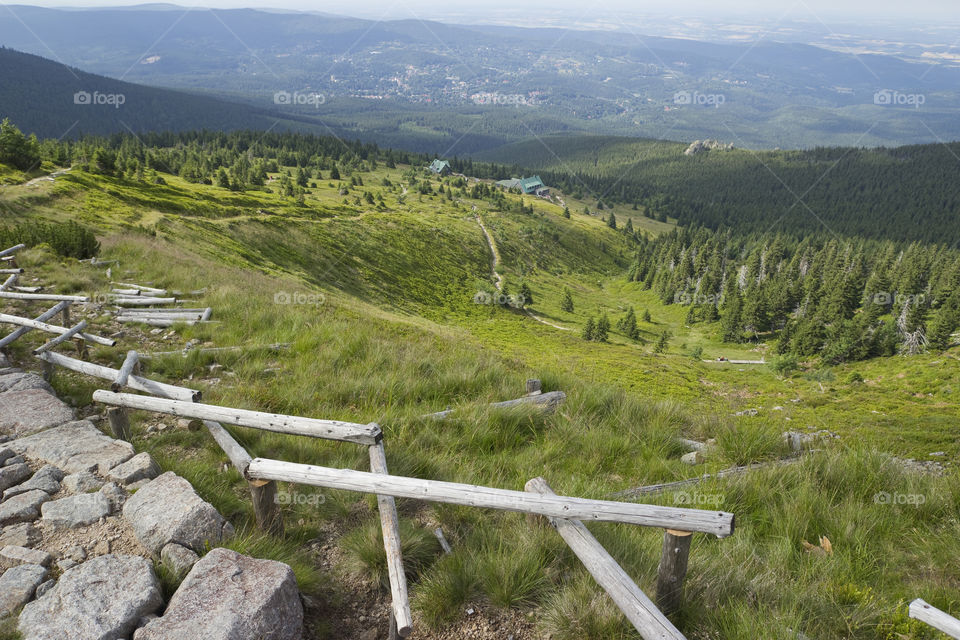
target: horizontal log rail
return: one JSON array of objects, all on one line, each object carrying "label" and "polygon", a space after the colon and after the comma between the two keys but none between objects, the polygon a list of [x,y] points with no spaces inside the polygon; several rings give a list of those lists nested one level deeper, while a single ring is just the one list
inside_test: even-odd
[{"label": "horizontal log rail", "polygon": [[[0,314],[0,323],[12,324],[30,328],[55,334],[63,334],[71,332],[70,328],[49,324],[44,322],[7,314]],[[109,338],[104,338],[96,335],[84,333],[78,333],[77,336],[88,342],[108,346],[115,346],[116,341]]]},{"label": "horizontal log rail", "polygon": [[64,333],[56,336],[33,351],[33,355],[38,355],[53,348],[54,347],[75,337],[82,339],[82,331],[86,328],[87,324],[86,320],[82,320],[78,323],[69,329]]},{"label": "horizontal log rail", "polygon": [[124,287],[129,289],[133,289],[148,293],[155,295],[161,295],[166,293],[165,289],[150,287],[131,283],[117,282],[111,282],[111,284],[120,287]]},{"label": "horizontal log rail", "polygon": [[[175,400],[187,402],[199,401],[203,394],[199,391],[155,381],[135,375],[130,375],[127,380],[127,387],[136,390]],[[120,372],[120,370],[73,358],[54,352],[44,352],[37,357],[52,364],[80,373],[107,380],[112,383],[116,380]]]},{"label": "horizontal log rail", "polygon": [[0,251],[0,257],[5,257],[18,251],[22,249],[26,248],[26,244],[19,244],[12,247]]},{"label": "horizontal log rail", "polygon": [[[43,322],[52,318],[70,306],[70,302],[65,301],[57,304],[47,311],[35,318],[36,322]],[[0,340],[0,348],[4,347],[10,344],[32,330],[32,327],[21,326]]]},{"label": "horizontal log rail", "polygon": [[298,417],[203,404],[98,390],[93,395],[94,401],[109,405],[168,414],[183,417],[214,421],[273,432],[352,442],[369,445],[378,443],[383,435],[378,425],[367,425],[338,421]]},{"label": "horizontal log rail", "polygon": [[[489,406],[494,409],[506,409],[524,406],[528,406],[549,413],[555,411],[557,406],[565,401],[566,397],[565,393],[561,391],[555,391],[534,395],[526,396],[514,400],[492,403]],[[448,410],[424,415],[423,418],[429,418],[442,419],[458,410],[454,409],[448,409]]]},{"label": "horizontal log rail", "polygon": [[729,513],[643,504],[616,502],[561,496],[541,496],[522,491],[501,489],[458,483],[377,474],[345,469],[338,469],[256,458],[249,465],[247,475],[253,479],[293,482],[331,488],[422,500],[529,513],[546,516],[591,521],[606,521],[713,534],[722,537],[732,535],[734,528],[734,515]]},{"label": "horizontal log rail", "polygon": [[953,638],[960,640],[960,620],[957,619],[925,602],[923,599],[917,599],[909,604],[909,615],[910,617],[921,621]]},{"label": "horizontal log rail", "polygon": [[[588,571],[611,598],[645,640],[686,640],[681,633],[643,592],[622,568],[601,545],[580,520],[570,520],[559,518],[550,518],[550,523],[582,562]],[[543,478],[535,478],[526,483],[526,490],[539,495],[556,495]]]},{"label": "horizontal log rail", "polygon": [[88,302],[89,298],[85,296],[45,294],[31,293],[24,293],[12,291],[0,291],[0,298],[27,300],[58,301],[81,302]]}]

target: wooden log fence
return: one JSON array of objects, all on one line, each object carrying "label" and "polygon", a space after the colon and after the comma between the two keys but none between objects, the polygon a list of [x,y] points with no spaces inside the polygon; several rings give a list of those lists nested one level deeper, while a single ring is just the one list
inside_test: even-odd
[{"label": "wooden log fence", "polygon": [[368,445],[375,444],[381,440],[383,434],[377,425],[365,425],[346,422],[289,416],[203,404],[98,390],[94,392],[93,400],[105,404],[133,409],[150,411],[183,417],[214,421],[268,431],[319,438],[345,441]]},{"label": "wooden log fence", "polygon": [[[550,522],[597,582],[607,593],[645,640],[686,640],[681,633],[643,592],[622,568],[601,545],[580,520],[551,517]],[[535,478],[526,483],[526,490],[539,495],[552,496],[556,495],[543,478]]]},{"label": "wooden log fence", "polygon": [[12,247],[0,251],[0,257],[5,257],[17,252],[22,249],[26,248],[26,244],[19,244]]},{"label": "wooden log fence", "polygon": [[130,376],[139,364],[138,356],[136,351],[130,350],[128,353],[119,371],[116,379],[111,384],[111,390],[118,393],[123,387],[127,385]]},{"label": "wooden log fence", "polygon": [[[202,398],[202,393],[196,390],[175,386],[134,375],[129,375],[127,382],[128,388],[183,402],[197,402]],[[106,380],[112,383],[116,380],[120,372],[119,370],[89,362],[68,357],[55,352],[44,352],[38,356],[41,360],[70,370]]]},{"label": "wooden log fence", "polygon": [[111,282],[111,284],[120,287],[136,290],[154,295],[162,295],[166,293],[165,289],[156,288],[132,283],[118,282]]},{"label": "wooden log fence", "polygon": [[[493,403],[488,406],[494,409],[506,409],[520,407],[531,407],[548,414],[554,412],[558,406],[564,402],[566,398],[566,394],[560,390],[550,392],[527,396],[513,400],[501,402]],[[428,414],[421,416],[426,418],[443,419],[456,411],[456,409],[449,409],[444,411]]]},{"label": "wooden log fence", "polygon": [[[33,355],[38,355],[53,348],[54,347],[75,337],[79,338],[82,342],[82,330],[86,328],[87,324],[86,320],[82,320],[65,332],[53,338],[33,351]],[[83,351],[82,345],[79,351]]]},{"label": "wooden log fence", "polygon": [[286,481],[329,488],[378,494],[429,501],[528,513],[550,517],[573,518],[583,520],[617,522],[651,527],[707,533],[722,537],[732,535],[734,528],[734,515],[729,513],[644,504],[616,502],[572,497],[535,495],[527,492],[398,476],[383,476],[378,474],[256,458],[248,466],[248,476],[255,479]]},{"label": "wooden log fence", "polygon": [[[21,326],[0,340],[0,348],[7,346],[32,330],[32,327]],[[65,301],[59,303],[36,318],[35,321],[39,322],[43,322],[52,318],[61,312],[61,311],[72,303]]]},{"label": "wooden log fence", "polygon": [[[402,558],[398,516],[394,497],[387,495],[377,494],[377,498],[387,562],[388,573],[391,590],[393,623],[399,636],[406,638],[412,630],[412,621],[407,584]],[[383,443],[381,442],[368,448],[371,472],[375,474],[389,475]]]},{"label": "wooden log fence", "polygon": [[16,299],[21,300],[61,301],[78,302],[88,302],[89,298],[85,296],[45,294],[29,293],[24,293],[13,291],[0,291],[0,298]]},{"label": "wooden log fence", "polygon": [[[56,325],[52,325],[42,321],[28,319],[13,315],[0,313],[0,323],[12,324],[55,334],[64,334],[70,332],[72,329]],[[107,346],[114,346],[117,342],[110,338],[105,338],[96,335],[84,333],[78,333],[77,335],[86,341]],[[64,307],[64,311],[69,307]]]},{"label": "wooden log fence", "polygon": [[152,297],[130,296],[121,296],[113,295],[110,299],[112,304],[122,306],[147,306],[161,304],[173,304],[177,302],[177,298],[169,297]]},{"label": "wooden log fence", "polygon": [[13,274],[8,277],[0,286],[0,291],[6,291],[15,285],[18,280],[18,274]]},{"label": "wooden log fence", "polygon": [[921,599],[917,599],[909,604],[909,615],[910,617],[921,621],[953,638],[960,640],[960,621],[941,610],[934,607]]}]

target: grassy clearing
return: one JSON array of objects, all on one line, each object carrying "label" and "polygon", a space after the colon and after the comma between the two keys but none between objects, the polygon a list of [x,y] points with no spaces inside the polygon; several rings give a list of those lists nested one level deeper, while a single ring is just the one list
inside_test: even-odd
[{"label": "grassy clearing", "polygon": [[[171,189],[124,195],[141,188],[118,182],[94,194],[103,179],[80,174],[29,200],[14,190],[0,195],[0,204],[15,217],[79,218],[101,230],[104,257],[118,260],[113,277],[184,290],[209,287],[197,304],[213,306],[218,324],[178,328],[174,341],[249,347],[245,351],[152,357],[145,368],[149,376],[202,389],[207,403],[359,422],[377,421],[384,428],[390,470],[396,474],[520,489],[528,478],[544,475],[558,493],[601,498],[630,487],[685,478],[703,471],[682,465],[677,437],[716,438],[718,451],[705,470],[783,456],[782,431],[830,429],[842,436],[802,462],[690,488],[683,502],[737,513],[738,531],[725,541],[695,536],[686,604],[676,620],[690,639],[787,638],[789,628],[820,640],[896,640],[933,637],[905,620],[902,603],[919,596],[948,611],[960,611],[960,483],[956,470],[939,479],[907,473],[889,457],[960,451],[955,428],[959,371],[956,354],[870,362],[779,378],[768,366],[748,368],[693,361],[688,352],[699,340],[707,357],[742,354],[715,341],[709,327],[683,328],[682,310],[663,306],[617,277],[627,241],[591,216],[563,217],[557,207],[537,202],[535,214],[483,211],[500,246],[509,287],[530,283],[537,313],[575,327],[603,310],[614,320],[630,305],[653,316],[640,327],[649,344],[633,344],[619,335],[600,345],[537,323],[516,311],[473,304],[477,288],[488,287],[489,256],[469,203],[386,192],[387,211],[366,211],[318,186],[308,213],[271,194],[242,195],[265,202],[233,202],[214,188],[172,182]],[[439,628],[459,620],[465,604],[478,601],[534,612],[543,632],[557,638],[636,638],[551,529],[532,529],[521,515],[399,500],[414,603],[421,622]],[[255,534],[246,486],[205,432],[146,430],[154,416],[134,414],[134,445],[187,478],[242,531],[231,547],[292,564],[302,588],[320,598],[334,598],[336,577],[321,573],[303,545],[317,539],[340,543],[359,572],[381,585],[384,565],[372,497],[283,485],[281,491],[319,497],[283,505],[287,532],[283,540]],[[231,428],[252,455],[337,467],[367,469],[362,447]],[[591,525],[591,530],[648,593],[654,582],[662,533],[628,526]],[[105,271],[37,249],[23,254],[23,267],[59,292],[107,290]],[[491,410],[488,403],[520,396],[526,377],[543,379],[545,390],[564,389],[569,399],[556,415]],[[85,377],[58,371],[54,385],[81,407],[100,384]],[[115,349],[93,349],[94,360],[115,364],[148,333],[133,332]],[[666,354],[651,354],[649,340],[665,327],[675,335]],[[441,557],[429,529],[441,525],[456,552]],[[833,554],[807,553],[803,541],[817,545],[822,535],[832,542]],[[558,310],[563,286],[574,290],[574,313]],[[14,348],[23,361],[40,337],[32,334]],[[444,422],[420,417],[450,407],[459,409]],[[681,502],[674,492],[648,499],[669,506]],[[757,417],[732,417],[742,408],[759,408]],[[203,205],[193,212],[181,200],[191,198]],[[402,182],[403,172],[375,174]],[[289,342],[280,352],[257,347]],[[924,496],[901,504],[895,496]],[[268,201],[272,215],[255,213]]]}]

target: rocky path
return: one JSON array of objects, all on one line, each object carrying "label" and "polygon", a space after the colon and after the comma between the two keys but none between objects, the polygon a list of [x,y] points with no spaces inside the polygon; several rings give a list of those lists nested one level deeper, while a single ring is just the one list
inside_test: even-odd
[{"label": "rocky path", "polygon": [[[90,419],[77,419],[75,411],[59,399],[43,378],[14,367],[0,355],[0,617],[17,616],[16,625],[25,640],[89,640],[93,638],[148,640],[178,640],[270,637],[280,640],[300,639],[303,625],[303,606],[292,570],[286,564],[248,557],[223,548],[213,548],[234,536],[233,527],[214,507],[200,498],[188,481],[171,472],[161,473],[148,453],[137,454],[130,443],[106,436]],[[164,602],[153,562],[184,580],[168,602]]]}]

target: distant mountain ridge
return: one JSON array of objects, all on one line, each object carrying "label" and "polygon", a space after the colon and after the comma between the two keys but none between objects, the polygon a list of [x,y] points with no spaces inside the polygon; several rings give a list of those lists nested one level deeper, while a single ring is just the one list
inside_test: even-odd
[{"label": "distant mountain ridge", "polygon": [[314,130],[310,125],[280,118],[266,110],[213,98],[165,89],[142,86],[84,72],[38,56],[0,47],[0,117],[10,117],[25,133],[35,133],[38,137],[73,138],[83,134],[108,134],[117,132],[176,131],[204,129],[217,130],[291,128]]}]

